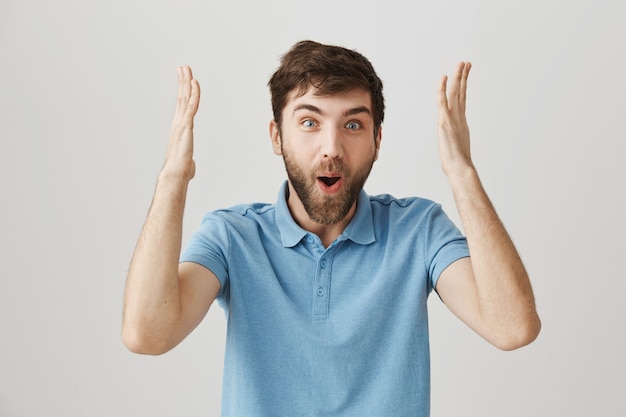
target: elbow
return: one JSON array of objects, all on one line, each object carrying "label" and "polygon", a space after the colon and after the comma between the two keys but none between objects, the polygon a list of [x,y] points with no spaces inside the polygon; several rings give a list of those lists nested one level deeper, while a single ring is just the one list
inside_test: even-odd
[{"label": "elbow", "polygon": [[121,338],[123,343],[129,351],[137,354],[158,356],[168,352],[173,347],[161,341],[159,341],[146,335],[139,331],[134,331],[123,326]]},{"label": "elbow", "polygon": [[515,326],[510,326],[513,327],[499,336],[490,342],[502,351],[512,351],[526,346],[535,341],[539,334],[541,329],[541,322],[538,315],[534,314],[534,316]]}]

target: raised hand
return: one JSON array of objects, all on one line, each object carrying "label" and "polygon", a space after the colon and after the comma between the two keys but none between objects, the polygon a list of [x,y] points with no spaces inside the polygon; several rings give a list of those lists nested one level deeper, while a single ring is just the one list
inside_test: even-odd
[{"label": "raised hand", "polygon": [[449,309],[479,334],[499,348],[506,350],[514,349],[528,344],[538,336],[541,324],[535,308],[534,297],[528,276],[520,257],[486,193],[471,160],[470,147],[470,136],[465,114],[467,81],[471,66],[470,62],[460,62],[457,67],[448,91],[446,75],[442,78],[439,90],[439,125],[438,130],[440,155],[442,167],[448,178],[461,220],[471,256],[457,261],[447,267],[438,280],[437,291]]},{"label": "raised hand", "polygon": [[153,199],[133,256],[126,281],[122,334],[125,343],[132,351],[153,354],[163,353],[179,343],[199,322],[218,293],[220,286],[219,282],[208,270],[201,267],[187,267],[184,273],[179,274],[179,264],[182,236],[183,215],[188,184],[195,174],[195,164],[193,160],[193,135],[194,117],[198,109],[200,94],[199,82],[195,80],[189,67],[179,67],[178,72],[178,98],[174,117],[171,128],[166,160],[158,178]]},{"label": "raised hand", "polygon": [[199,82],[194,78],[190,66],[178,67],[178,98],[174,117],[171,128],[168,149],[165,163],[163,169],[163,173],[167,174],[180,175],[184,180],[189,181],[195,176],[195,164],[193,158],[193,137],[194,117],[198,110],[200,95],[200,89]]},{"label": "raised hand", "polygon": [[460,169],[473,166],[471,159],[470,146],[470,135],[465,113],[466,103],[467,80],[472,64],[468,62],[459,62],[448,92],[447,85],[448,77],[443,75],[440,85],[438,98],[439,116],[438,129],[440,157],[443,170],[448,175]]}]

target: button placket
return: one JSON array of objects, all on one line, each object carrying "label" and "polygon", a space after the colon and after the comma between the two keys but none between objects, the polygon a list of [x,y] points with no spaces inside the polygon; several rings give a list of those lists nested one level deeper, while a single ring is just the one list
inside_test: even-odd
[{"label": "button placket", "polygon": [[316,274],[313,290],[313,315],[315,320],[323,320],[327,319],[329,312],[330,289],[331,279],[332,254],[327,250],[320,258],[317,263]]}]

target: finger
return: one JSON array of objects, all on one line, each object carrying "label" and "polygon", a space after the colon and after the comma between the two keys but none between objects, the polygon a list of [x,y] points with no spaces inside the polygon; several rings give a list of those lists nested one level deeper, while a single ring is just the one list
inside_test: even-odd
[{"label": "finger", "polygon": [[184,66],[183,69],[184,75],[185,73],[185,78],[187,81],[191,81],[193,79],[193,75],[192,70],[190,66]]},{"label": "finger", "polygon": [[192,77],[191,70],[188,66],[183,66],[181,69],[182,75],[180,79],[179,88],[179,99],[186,103],[188,100],[190,95],[191,85],[190,85]]},{"label": "finger", "polygon": [[438,104],[440,108],[440,111],[444,109],[447,111],[448,110],[447,87],[447,83],[448,79],[447,75],[443,75],[441,79],[439,88],[438,97]]},{"label": "finger", "polygon": [[181,117],[183,112],[183,101],[182,97],[184,96],[185,92],[185,79],[183,67],[178,67],[177,70],[178,79],[177,98],[175,110],[175,120]]},{"label": "finger", "polygon": [[449,98],[449,103],[451,108],[456,108],[458,105],[459,95],[460,91],[460,87],[462,79],[463,71],[465,64],[464,62],[460,62],[457,66],[455,70],[454,76],[451,81],[450,90],[448,100]]},{"label": "finger", "polygon": [[471,62],[466,62],[464,66],[463,71],[461,77],[460,86],[459,99],[460,109],[464,112],[466,107],[467,83],[468,78],[471,67]]},{"label": "finger", "polygon": [[200,86],[198,80],[192,78],[190,85],[190,97],[188,103],[188,109],[191,113],[193,117],[196,113],[199,105],[200,95]]},{"label": "finger", "polygon": [[177,97],[180,101],[180,99],[184,94],[184,86],[185,82],[184,77],[184,68],[182,67],[177,67],[178,82],[178,86]]}]

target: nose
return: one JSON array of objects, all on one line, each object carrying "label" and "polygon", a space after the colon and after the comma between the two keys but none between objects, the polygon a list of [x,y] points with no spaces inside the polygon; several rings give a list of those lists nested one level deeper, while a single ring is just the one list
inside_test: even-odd
[{"label": "nose", "polygon": [[330,159],[341,158],[343,155],[343,150],[340,133],[337,128],[328,126],[324,130],[321,136],[320,152],[322,157],[325,159]]}]

